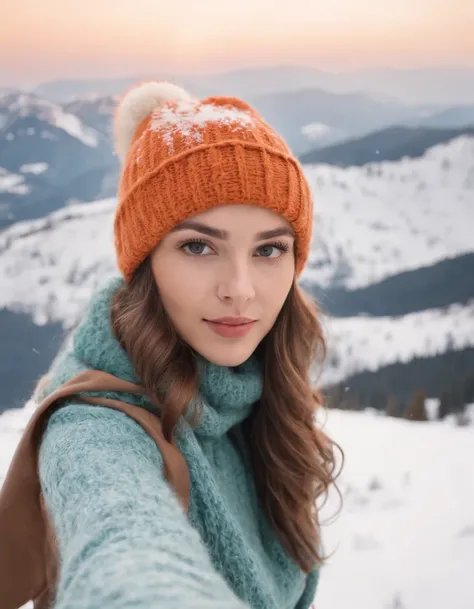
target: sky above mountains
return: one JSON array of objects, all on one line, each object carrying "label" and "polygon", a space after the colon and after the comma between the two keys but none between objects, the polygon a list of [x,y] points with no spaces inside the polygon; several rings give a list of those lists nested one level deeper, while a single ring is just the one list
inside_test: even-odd
[{"label": "sky above mountains", "polygon": [[111,77],[160,72],[205,72],[266,65],[291,64],[309,65],[331,70],[342,70],[381,66],[410,68],[438,65],[474,66],[474,3],[467,0],[400,0],[389,2],[377,0],[335,0],[323,3],[317,0],[175,0],[68,0],[67,4],[53,0],[8,0],[2,3],[0,29],[0,86],[32,86],[41,81],[65,77]]}]

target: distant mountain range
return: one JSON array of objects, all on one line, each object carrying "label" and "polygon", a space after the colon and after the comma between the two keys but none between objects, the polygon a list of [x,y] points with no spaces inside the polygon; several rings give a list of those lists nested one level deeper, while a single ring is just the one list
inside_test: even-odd
[{"label": "distant mountain range", "polygon": [[464,134],[474,134],[474,106],[471,126],[456,128],[413,127],[399,126],[389,127],[361,137],[357,137],[334,145],[317,148],[299,156],[303,164],[325,163],[343,167],[364,165],[384,161],[396,161],[405,157],[416,158],[423,156],[428,149],[439,144],[445,143]]},{"label": "distant mountain range", "polygon": [[474,104],[469,104],[449,106],[443,110],[432,112],[427,111],[424,117],[414,119],[405,123],[408,126],[416,127],[447,128],[459,128],[474,125]]},{"label": "distant mountain range", "polygon": [[[328,387],[342,381],[353,391],[369,393],[380,389],[380,374],[391,387],[393,378],[399,378],[397,389],[400,399],[422,378],[434,381],[427,387],[435,398],[469,365],[474,366],[474,282],[470,281],[474,267],[474,137],[466,135],[429,149],[422,157],[346,168],[323,165],[304,166],[315,200],[313,244],[308,266],[300,281],[320,301],[329,347],[328,361],[322,380]],[[3,408],[20,405],[39,372],[40,363],[46,368],[63,331],[73,327],[96,285],[116,272],[112,235],[114,198],[85,205],[73,205],[36,221],[16,223],[0,234],[1,322],[17,328],[26,314],[39,330],[21,334],[1,331],[16,347],[1,354],[8,362],[0,362]],[[421,376],[413,376],[413,366],[418,366]],[[14,383],[11,370],[17,370]]]},{"label": "distant mountain range", "polygon": [[91,95],[119,95],[137,81],[151,79],[170,80],[186,87],[196,95],[235,95],[247,98],[270,94],[311,89],[320,89],[337,94],[358,93],[363,92],[372,97],[385,99],[390,98],[410,104],[436,104],[449,105],[474,103],[474,68],[464,67],[441,67],[414,69],[396,69],[386,68],[350,71],[336,73],[302,66],[279,66],[274,67],[240,70],[208,75],[174,74],[161,72],[154,74],[139,74],[129,78],[109,79],[64,79],[43,83],[36,88],[36,93],[53,101],[62,102]]},{"label": "distant mountain range", "polygon": [[410,106],[391,100],[379,100],[366,95],[353,93],[337,94],[318,89],[303,89],[303,90],[283,92],[258,96],[250,99],[251,102],[267,121],[281,133],[295,153],[300,154],[313,148],[358,137],[384,128],[390,125],[412,122],[423,121],[427,111],[427,106]]}]

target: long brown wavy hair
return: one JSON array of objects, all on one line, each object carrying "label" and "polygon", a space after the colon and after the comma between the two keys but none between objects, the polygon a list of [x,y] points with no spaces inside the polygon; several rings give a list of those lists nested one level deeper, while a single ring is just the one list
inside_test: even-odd
[{"label": "long brown wavy hair", "polygon": [[[327,494],[336,477],[336,445],[315,423],[316,414],[324,405],[321,393],[315,391],[309,377],[311,366],[325,358],[326,347],[316,305],[310,302],[295,282],[274,325],[259,347],[257,351],[263,362],[264,380],[262,397],[245,424],[254,478],[261,503],[284,548],[305,573],[324,561],[321,550],[320,522],[316,501]],[[162,420],[165,437],[171,441],[176,423],[185,412],[198,387],[198,374],[195,353],[181,338],[171,322],[161,301],[148,258],[138,269],[130,282],[121,287],[115,296],[111,314],[115,335],[128,354],[147,393],[162,405]]]}]

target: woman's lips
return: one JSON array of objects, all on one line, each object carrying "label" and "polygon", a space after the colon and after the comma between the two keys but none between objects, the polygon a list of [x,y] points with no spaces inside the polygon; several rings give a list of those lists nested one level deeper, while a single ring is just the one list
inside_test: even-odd
[{"label": "woman's lips", "polygon": [[245,318],[220,318],[217,320],[205,320],[211,330],[222,337],[233,338],[241,337],[247,334],[253,327],[256,322],[256,320]]}]

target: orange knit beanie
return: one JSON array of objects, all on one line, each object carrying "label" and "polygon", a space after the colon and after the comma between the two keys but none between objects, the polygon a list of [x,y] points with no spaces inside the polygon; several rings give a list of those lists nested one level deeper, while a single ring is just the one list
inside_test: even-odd
[{"label": "orange knit beanie", "polygon": [[246,103],[236,98],[214,97],[202,100],[192,99],[186,91],[169,83],[148,82],[131,89],[118,105],[115,121],[115,137],[117,153],[123,162],[115,221],[115,244],[119,269],[127,281],[167,232],[185,219],[221,205],[232,204],[256,205],[276,212],[289,221],[296,235],[296,273],[300,273],[308,257],[312,226],[312,200],[309,187],[299,164],[282,138]]}]

